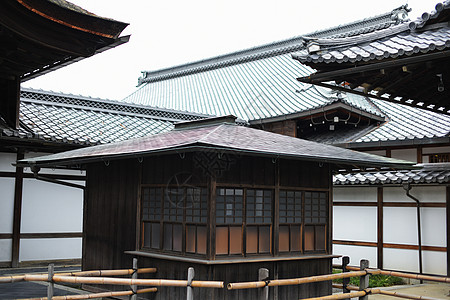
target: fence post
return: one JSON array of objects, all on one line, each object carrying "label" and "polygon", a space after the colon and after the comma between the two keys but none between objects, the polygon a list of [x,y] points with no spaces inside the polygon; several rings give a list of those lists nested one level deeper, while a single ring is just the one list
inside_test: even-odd
[{"label": "fence post", "polygon": [[[348,256],[344,256],[343,258],[342,256],[342,265],[343,273],[348,272],[347,267],[348,266],[350,262],[350,258]],[[348,284],[349,286],[350,278],[343,278],[343,293],[348,293],[351,291],[347,288]]]},{"label": "fence post", "polygon": [[[261,300],[268,300],[269,298],[269,288],[267,285],[260,289],[258,289],[258,299]],[[265,268],[260,268],[258,271],[258,281],[267,281],[269,278],[269,270]]]},{"label": "fence post", "polygon": [[54,285],[53,281],[54,269],[54,264],[49,264],[48,269],[48,282],[49,282],[47,290],[47,299],[50,300],[53,298],[54,292]]},{"label": "fence post", "polygon": [[[361,291],[366,290],[369,286],[369,273],[368,273],[365,275],[360,277],[360,283],[359,290]],[[360,270],[364,270],[368,268],[369,266],[369,261],[364,259],[363,258],[360,262]],[[366,296],[359,297],[359,300],[368,300],[368,295],[364,295]]]},{"label": "fence post", "polygon": [[189,267],[188,269],[187,284],[187,295],[186,299],[188,300],[192,300],[194,299],[193,294],[193,289],[191,285],[194,277],[195,276],[195,272],[193,267]]},{"label": "fence post", "polygon": [[[131,278],[133,279],[137,279],[138,277],[138,262],[137,258],[133,258],[133,262],[132,266],[133,272]],[[137,285],[131,285],[131,289],[133,293],[130,297],[130,300],[137,300]]]}]

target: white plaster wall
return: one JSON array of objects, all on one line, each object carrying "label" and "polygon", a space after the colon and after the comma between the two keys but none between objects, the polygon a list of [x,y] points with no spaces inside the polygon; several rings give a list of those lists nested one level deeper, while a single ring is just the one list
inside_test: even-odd
[{"label": "white plaster wall", "polygon": [[[43,233],[66,232],[82,232],[83,197],[83,190],[76,188],[64,186],[57,184],[45,182],[34,179],[24,179],[23,190],[22,219],[21,228],[21,233]],[[73,182],[79,184],[83,182]]]},{"label": "white plaster wall", "polygon": [[[438,202],[445,203],[446,199],[446,190],[445,186],[412,186],[410,192],[411,195],[419,199],[420,202]],[[412,199],[406,196],[406,191],[401,187],[384,187],[383,192],[383,202],[404,202],[415,203]]]},{"label": "white plaster wall", "polygon": [[408,244],[412,244],[417,245],[417,231],[416,212],[416,208],[410,207],[404,207],[400,208],[396,207],[384,207],[383,212],[383,235],[384,243]]},{"label": "white plaster wall", "polygon": [[377,207],[359,207],[333,206],[333,239],[338,240],[348,240],[357,241],[376,242],[377,240]]},{"label": "white plaster wall", "polygon": [[[348,256],[350,257],[350,265],[359,265],[360,259],[365,259],[369,260],[369,266],[375,268],[377,267],[377,248],[375,247],[351,246],[353,245],[333,245],[333,254],[337,255]],[[334,264],[342,264],[341,258],[335,259],[333,261]]]},{"label": "white plaster wall", "polygon": [[0,153],[0,171],[7,172],[15,172],[15,167],[12,166],[12,162],[13,164],[16,160],[17,156],[15,153]]},{"label": "white plaster wall", "polygon": [[21,239],[20,246],[20,250],[19,261],[49,260],[60,259],[77,259],[81,258],[82,252],[82,247],[81,249],[82,242],[81,238],[67,238],[63,239]]},{"label": "white plaster wall", "polygon": [[11,261],[12,247],[12,239],[0,239],[0,262],[7,262]]},{"label": "white plaster wall", "polygon": [[442,275],[446,276],[447,274],[447,256],[445,252],[424,251],[422,252],[423,262],[423,273]]},{"label": "white plaster wall", "polygon": [[418,250],[400,249],[384,248],[383,253],[383,261],[384,269],[394,270],[398,270],[410,272],[419,272],[418,261]]},{"label": "white plaster wall", "polygon": [[333,190],[333,201],[337,201],[346,202],[350,201],[357,202],[377,202],[377,191],[376,187],[335,187]]},{"label": "white plaster wall", "polygon": [[417,151],[414,147],[413,149],[397,149],[391,150],[391,157],[393,158],[405,160],[415,162],[417,162]]},{"label": "white plaster wall", "polygon": [[446,247],[446,233],[447,235],[446,226],[446,208],[421,208],[422,242],[423,245],[433,246],[437,246]]},{"label": "white plaster wall", "polygon": [[12,233],[13,225],[14,199],[15,179],[11,178],[0,178],[0,233]]},{"label": "white plaster wall", "polygon": [[449,153],[450,151],[450,146],[445,146],[447,147],[424,147],[422,150],[422,154],[426,154],[443,153]]}]

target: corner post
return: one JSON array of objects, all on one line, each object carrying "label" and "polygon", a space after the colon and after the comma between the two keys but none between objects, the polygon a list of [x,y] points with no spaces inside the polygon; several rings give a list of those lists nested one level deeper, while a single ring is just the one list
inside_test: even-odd
[{"label": "corner post", "polygon": [[189,300],[194,300],[193,291],[193,289],[191,285],[194,277],[195,276],[195,272],[193,267],[189,267],[188,269],[187,282],[187,294],[186,299]]},{"label": "corner post", "polygon": [[[344,256],[343,258],[342,256],[342,265],[343,273],[348,272],[347,267],[349,265],[350,259],[348,256]],[[348,284],[349,286],[350,278],[343,278],[343,293],[348,293],[351,291],[347,288]]]},{"label": "corner post", "polygon": [[[365,289],[369,288],[369,273],[365,273],[367,274],[360,277],[360,283],[359,290],[362,291],[367,290]],[[360,270],[366,270],[369,266],[369,261],[364,259],[363,258],[360,262]],[[359,297],[359,300],[368,300],[369,298],[367,294],[364,296]]]},{"label": "corner post", "polygon": [[[138,277],[138,262],[137,258],[133,258],[133,262],[132,269],[133,267],[132,279],[137,279]],[[131,285],[131,289],[133,293],[130,297],[130,300],[137,300],[137,285]]]},{"label": "corner post", "polygon": [[48,281],[49,283],[47,289],[47,299],[50,300],[53,298],[54,292],[54,285],[53,281],[54,269],[54,264],[49,264],[48,269]]},{"label": "corner post", "polygon": [[[258,299],[261,300],[268,300],[269,298],[269,288],[266,283],[266,285],[264,287],[259,289],[258,292]],[[258,281],[267,281],[269,278],[269,270],[265,268],[261,268],[259,269],[258,270]]]}]

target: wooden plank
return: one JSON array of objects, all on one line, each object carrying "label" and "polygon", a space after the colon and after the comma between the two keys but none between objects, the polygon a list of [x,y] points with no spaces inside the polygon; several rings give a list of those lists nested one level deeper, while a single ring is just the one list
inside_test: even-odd
[{"label": "wooden plank", "polygon": [[[377,247],[379,243],[375,242],[358,241],[342,240],[333,240],[333,244],[346,245],[356,246],[373,247]],[[386,248],[401,249],[414,250],[418,250],[418,245],[404,244],[387,243],[383,243],[383,247]],[[427,251],[447,252],[447,247],[437,246],[422,246],[422,250]]]},{"label": "wooden plank", "polygon": [[383,187],[377,187],[377,267],[380,269],[384,268],[383,267]]},{"label": "wooden plank", "polygon": [[[11,264],[13,268],[17,268],[19,265],[19,260],[20,238],[21,223],[22,205],[23,178],[23,167],[16,167],[15,185],[14,200],[13,224],[12,241],[12,260]],[[17,154],[17,160],[20,160],[24,158],[23,152],[20,149]]]},{"label": "wooden plank", "polygon": [[20,236],[21,239],[42,239],[49,238],[53,239],[64,238],[82,238],[84,233],[80,232],[63,232],[61,233],[21,233]]}]

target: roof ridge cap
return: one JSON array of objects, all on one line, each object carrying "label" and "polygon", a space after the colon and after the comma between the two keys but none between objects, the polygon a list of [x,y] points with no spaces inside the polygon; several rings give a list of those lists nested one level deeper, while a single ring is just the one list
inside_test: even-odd
[{"label": "roof ridge cap", "polygon": [[[246,49],[215,56],[209,58],[151,71],[142,71],[142,77],[138,77],[138,86],[145,83],[158,81],[200,72],[220,68],[225,66],[258,60],[264,58],[293,52],[302,49],[305,45],[305,39],[307,40],[328,32],[338,34],[343,30],[347,30],[341,34],[347,35],[353,31],[348,28],[360,25],[364,28],[370,28],[374,26],[367,27],[362,25],[370,21],[374,23],[379,20],[389,16],[389,27],[405,21],[403,18],[410,11],[407,4],[396,8],[386,13],[329,28],[313,32],[274,42],[252,47]],[[398,17],[402,14],[402,18]],[[329,34],[324,36],[330,36]]]}]

